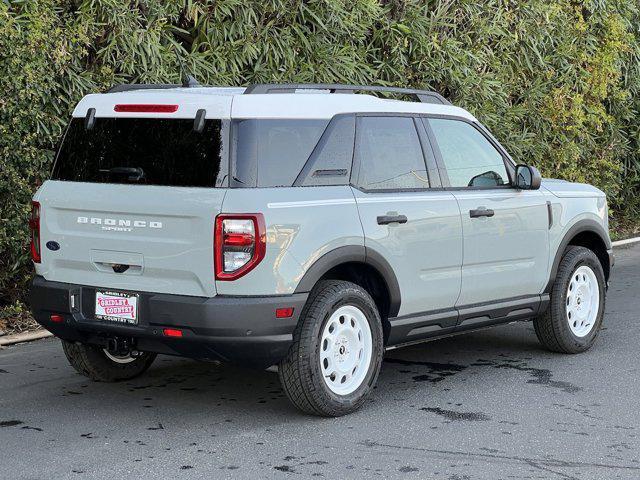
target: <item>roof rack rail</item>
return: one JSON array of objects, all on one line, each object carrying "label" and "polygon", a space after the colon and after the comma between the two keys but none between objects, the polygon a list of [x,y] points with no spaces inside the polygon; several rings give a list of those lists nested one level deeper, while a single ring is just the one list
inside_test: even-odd
[{"label": "roof rack rail", "polygon": [[165,89],[180,88],[183,86],[179,84],[120,84],[114,86],[109,89],[106,93],[111,93],[124,92],[136,90],[159,89]]},{"label": "roof rack rail", "polygon": [[344,93],[351,94],[359,91],[389,93],[395,93],[411,95],[418,101],[425,103],[451,105],[451,103],[440,94],[432,91],[393,87],[352,85],[340,84],[253,84],[248,87],[243,94],[263,94],[286,93],[295,93],[296,90],[328,90],[332,93]]},{"label": "roof rack rail", "polygon": [[201,86],[194,77],[190,76],[186,76],[182,84],[122,84],[114,86],[107,91],[107,93],[113,93],[131,91],[135,90],[158,89],[188,88],[198,87]]}]

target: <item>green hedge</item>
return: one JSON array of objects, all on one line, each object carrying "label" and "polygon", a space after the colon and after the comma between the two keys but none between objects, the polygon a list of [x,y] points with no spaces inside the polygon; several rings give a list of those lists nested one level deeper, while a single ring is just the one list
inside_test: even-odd
[{"label": "green hedge", "polygon": [[181,61],[202,84],[241,85],[256,82],[341,82],[434,88],[475,114],[504,143],[518,161],[537,165],[545,175],[593,183],[608,193],[613,215],[637,214],[640,179],[640,96],[640,14],[637,0],[558,1],[474,0],[308,0],[129,1],[121,0],[0,0],[0,306],[20,305],[31,269],[28,258],[27,221],[30,198],[37,185],[47,177],[56,143],[74,105],[86,93],[99,91],[119,82],[179,82]]}]

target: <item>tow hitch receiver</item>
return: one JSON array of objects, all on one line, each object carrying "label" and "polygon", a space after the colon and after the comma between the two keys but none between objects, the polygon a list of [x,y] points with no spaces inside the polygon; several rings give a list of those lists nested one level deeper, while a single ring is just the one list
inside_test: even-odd
[{"label": "tow hitch receiver", "polygon": [[135,340],[132,338],[114,337],[107,340],[107,350],[112,354],[118,356],[126,356],[137,357],[142,354],[135,348]]}]

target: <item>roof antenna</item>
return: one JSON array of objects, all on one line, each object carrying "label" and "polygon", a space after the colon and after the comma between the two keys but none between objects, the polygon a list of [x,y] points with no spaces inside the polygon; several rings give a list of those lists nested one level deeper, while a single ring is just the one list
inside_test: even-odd
[{"label": "roof antenna", "polygon": [[198,82],[193,76],[188,74],[183,62],[177,51],[175,53],[180,67],[182,79],[182,87],[189,88],[201,86]]}]

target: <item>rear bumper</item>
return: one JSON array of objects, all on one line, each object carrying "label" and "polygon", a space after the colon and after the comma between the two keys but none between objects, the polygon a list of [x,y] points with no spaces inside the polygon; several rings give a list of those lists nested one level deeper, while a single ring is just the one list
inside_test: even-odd
[{"label": "rear bumper", "polygon": [[[292,341],[292,335],[308,294],[304,293],[284,296],[254,297],[240,297],[220,296],[208,298],[139,292],[139,324],[127,325],[94,319],[95,299],[95,287],[48,281],[38,275],[32,282],[30,300],[33,315],[39,323],[58,337],[68,341],[77,341],[106,346],[109,339],[116,337],[133,339],[138,350],[202,359],[218,360],[262,368],[278,363],[287,353]],[[293,316],[289,318],[276,318],[275,309],[293,306]],[[183,330],[183,336],[179,338],[163,336],[163,328],[177,328]],[[55,324],[49,319],[52,314],[62,315],[65,321]]]}]

